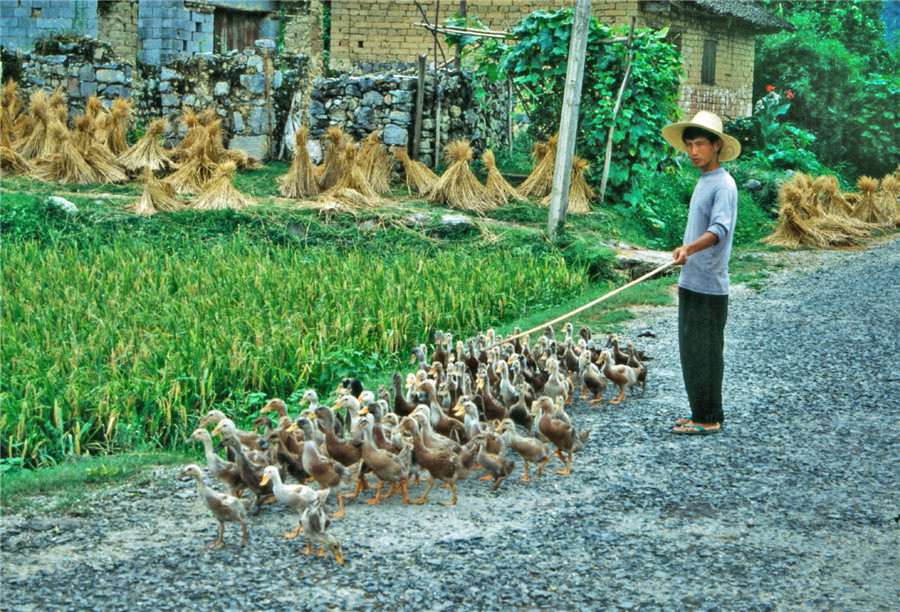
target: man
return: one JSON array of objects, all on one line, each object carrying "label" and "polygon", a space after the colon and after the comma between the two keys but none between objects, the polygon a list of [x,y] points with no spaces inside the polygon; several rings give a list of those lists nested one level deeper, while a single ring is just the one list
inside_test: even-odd
[{"label": "man", "polygon": [[719,164],[739,156],[740,144],[736,139],[723,133],[721,118],[711,112],[701,111],[689,122],[675,123],[662,128],[663,138],[676,149],[687,154],[692,164],[702,172],[693,192],[682,246],[673,251],[673,261],[682,266],[678,286],[679,303],[678,336],[683,378],[691,409],[691,417],[677,419],[670,431],[675,434],[706,435],[720,432],[724,419],[722,394],[724,335],[727,312],[729,279],[727,268],[737,216],[737,189],[733,179]]}]

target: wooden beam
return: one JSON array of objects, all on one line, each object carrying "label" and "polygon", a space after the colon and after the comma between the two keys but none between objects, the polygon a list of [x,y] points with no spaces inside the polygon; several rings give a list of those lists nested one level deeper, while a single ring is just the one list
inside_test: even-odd
[{"label": "wooden beam", "polygon": [[417,59],[417,83],[415,113],[414,124],[414,132],[412,146],[412,150],[410,156],[413,160],[418,160],[419,153],[421,142],[425,83],[425,77],[426,55],[420,54]]},{"label": "wooden beam", "polygon": [[591,0],[576,0],[574,18],[570,40],[565,89],[560,122],[559,136],[549,210],[547,232],[551,239],[555,239],[564,224],[571,179],[573,159],[579,123],[579,111],[586,49],[591,13]]}]

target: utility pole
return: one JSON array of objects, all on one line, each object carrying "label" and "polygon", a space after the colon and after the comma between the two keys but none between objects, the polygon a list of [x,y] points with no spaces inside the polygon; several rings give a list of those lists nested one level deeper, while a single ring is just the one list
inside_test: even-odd
[{"label": "utility pole", "polygon": [[586,50],[590,18],[591,0],[576,0],[574,19],[570,40],[565,90],[560,123],[559,136],[548,219],[547,232],[551,239],[555,239],[558,231],[562,229],[565,219],[572,169],[572,165],[579,123],[578,119]]}]

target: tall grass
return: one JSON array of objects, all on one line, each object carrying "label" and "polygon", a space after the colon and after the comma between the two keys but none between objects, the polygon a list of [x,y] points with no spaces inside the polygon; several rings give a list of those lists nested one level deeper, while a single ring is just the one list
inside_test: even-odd
[{"label": "tall grass", "polygon": [[286,397],[301,387],[324,386],[352,368],[379,369],[416,343],[428,340],[434,328],[468,334],[520,315],[532,307],[557,303],[586,287],[585,272],[553,254],[519,254],[514,260],[503,252],[485,250],[474,256],[462,245],[425,253],[377,243],[370,249],[302,248],[249,239],[237,232],[232,239],[206,242],[189,238],[156,246],[131,240],[124,234],[98,242],[4,240],[2,246],[2,376],[0,380],[0,452],[4,458],[22,458],[26,464],[54,462],[67,453],[111,452],[143,446],[170,448],[192,428],[198,414],[236,392],[251,391]]}]

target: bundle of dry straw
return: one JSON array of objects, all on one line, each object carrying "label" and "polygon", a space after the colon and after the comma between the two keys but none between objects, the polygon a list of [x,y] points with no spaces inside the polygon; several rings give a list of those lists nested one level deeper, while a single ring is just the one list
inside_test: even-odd
[{"label": "bundle of dry straw", "polygon": [[554,135],[545,143],[534,143],[532,151],[534,162],[532,170],[523,182],[518,186],[518,190],[523,196],[541,199],[551,194],[558,139],[558,135]]},{"label": "bundle of dry straw", "polygon": [[54,152],[35,160],[33,177],[43,181],[56,181],[68,184],[80,184],[97,182],[96,176],[93,170],[73,143],[71,136],[65,126],[58,122],[52,122],[47,141],[54,143]]},{"label": "bundle of dry straw", "polygon": [[231,184],[236,168],[236,163],[228,161],[218,166],[209,180],[203,185],[202,192],[197,198],[190,203],[190,207],[196,210],[213,210],[232,209],[239,210],[249,206],[254,206],[257,202],[242,194]]},{"label": "bundle of dry straw", "polygon": [[361,141],[356,157],[356,164],[360,167],[364,179],[376,193],[383,194],[390,191],[391,177],[393,162],[390,156],[384,149],[379,139],[381,132],[376,129]]},{"label": "bundle of dry straw", "polygon": [[205,183],[210,180],[218,165],[215,161],[209,159],[206,154],[207,150],[206,143],[206,128],[198,126],[199,134],[193,138],[194,143],[184,163],[166,179],[173,187],[177,193],[182,194],[198,193],[202,190]]},{"label": "bundle of dry straw", "polygon": [[485,150],[481,157],[481,161],[484,167],[487,171],[485,182],[485,188],[490,197],[499,205],[506,204],[509,199],[524,201],[525,199],[513,186],[509,184],[496,167],[495,159],[492,150]]},{"label": "bundle of dry straw", "polygon": [[278,178],[279,182],[279,191],[285,198],[301,198],[318,194],[318,187],[312,163],[307,150],[308,127],[300,126],[295,133],[295,147],[292,163],[287,173]]},{"label": "bundle of dry straw", "polygon": [[128,149],[126,137],[131,118],[132,104],[130,100],[122,98],[116,98],[107,114],[102,118],[99,127],[100,141],[105,144],[114,157],[122,156]]},{"label": "bundle of dry straw", "polygon": [[395,146],[390,151],[396,159],[401,162],[404,168],[405,182],[409,190],[423,196],[428,194],[437,182],[439,178],[431,169],[421,162],[411,159],[404,148],[399,146]]},{"label": "bundle of dry straw", "polygon": [[140,199],[126,206],[125,209],[142,216],[149,216],[161,212],[170,212],[183,209],[184,205],[175,198],[174,190],[170,184],[159,180],[149,168],[145,167],[140,177],[143,184],[143,190]]},{"label": "bundle of dry straw", "polygon": [[345,145],[348,141],[352,145],[352,138],[345,134],[339,126],[330,126],[324,135],[325,145],[325,153],[323,163],[316,167],[315,171],[320,191],[326,191],[335,185],[342,174],[347,170],[344,165],[346,162]]},{"label": "bundle of dry straw", "polygon": [[119,162],[128,170],[134,173],[140,173],[147,169],[152,173],[159,171],[166,171],[174,167],[165,150],[159,142],[160,135],[167,129],[168,124],[165,119],[159,119],[151,122],[143,136],[130,148],[118,158]]},{"label": "bundle of dry straw", "polygon": [[[589,170],[590,166],[587,161],[577,156],[573,156],[573,160],[569,191],[566,210],[571,213],[582,214],[586,214],[590,212],[589,202],[595,197],[595,193],[585,179],[584,174]],[[551,195],[547,194],[539,203],[544,206],[549,206]]]},{"label": "bundle of dry straw", "polygon": [[469,165],[473,155],[473,150],[469,143],[463,140],[455,140],[447,144],[445,148],[445,158],[450,164],[441,176],[427,196],[428,202],[466,211],[470,211],[480,214],[496,209],[497,205],[485,188],[478,180],[472,172]]}]

